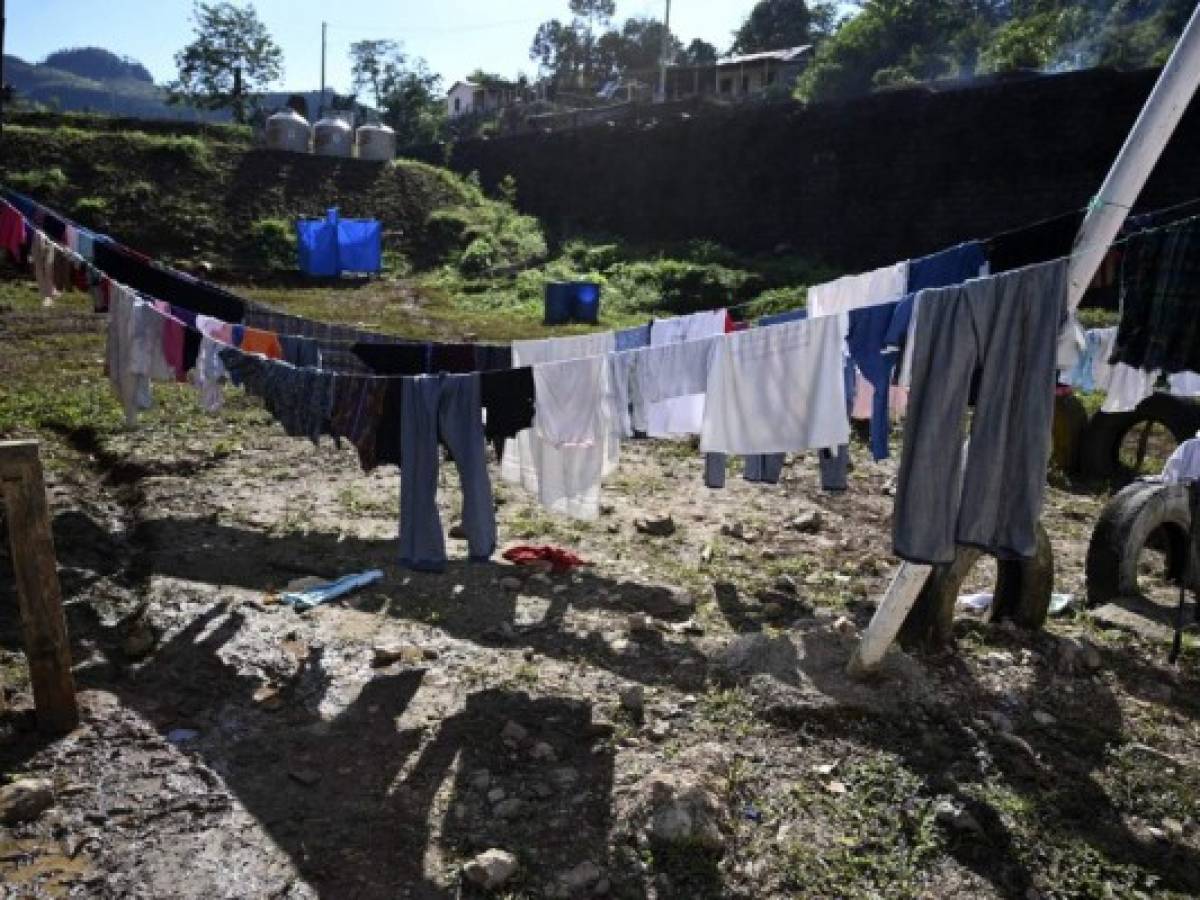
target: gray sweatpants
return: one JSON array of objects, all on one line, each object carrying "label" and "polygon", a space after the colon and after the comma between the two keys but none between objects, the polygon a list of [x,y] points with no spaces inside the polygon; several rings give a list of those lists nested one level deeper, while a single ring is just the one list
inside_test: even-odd
[{"label": "gray sweatpants", "polygon": [[439,438],[453,457],[460,476],[463,499],[462,517],[472,561],[488,560],[496,548],[496,525],[491,487],[487,467],[478,373],[407,378],[402,381],[401,435],[400,562],[407,567],[423,571],[443,572],[446,565],[445,541],[436,500],[440,462]]},{"label": "gray sweatpants", "polygon": [[[744,457],[744,480],[751,482],[777,484],[781,475],[786,455],[785,453],[749,455]],[[727,455],[723,453],[712,452],[705,454],[705,465],[704,478],[706,486],[710,488],[724,488],[726,471]]]},{"label": "gray sweatpants", "polygon": [[[910,394],[894,514],[894,546],[897,556],[918,563],[949,563],[954,557],[956,544],[974,545],[1001,558],[1030,557],[1036,550],[1036,526],[1044,498],[1052,422],[1057,334],[1066,309],[1067,262],[1059,260],[920,294]],[[964,418],[974,377],[979,384],[964,471],[960,460]]]}]

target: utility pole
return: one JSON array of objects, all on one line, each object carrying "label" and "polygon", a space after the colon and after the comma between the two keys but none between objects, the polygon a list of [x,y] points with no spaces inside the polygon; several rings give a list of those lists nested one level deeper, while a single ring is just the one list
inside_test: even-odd
[{"label": "utility pole", "polygon": [[318,106],[317,117],[318,120],[322,118],[324,106],[326,85],[325,78],[326,54],[327,22],[323,21],[322,26],[321,49],[320,80],[320,98]]},{"label": "utility pole", "polygon": [[658,96],[659,102],[665,102],[667,90],[666,85],[666,74],[671,37],[670,32],[670,20],[671,0],[666,0],[665,14],[660,54],[660,74]]},{"label": "utility pole", "polygon": [[5,4],[5,0],[0,0],[0,133],[2,133],[3,127],[3,110],[5,85],[4,76],[4,66],[3,62],[5,29],[6,23]]}]

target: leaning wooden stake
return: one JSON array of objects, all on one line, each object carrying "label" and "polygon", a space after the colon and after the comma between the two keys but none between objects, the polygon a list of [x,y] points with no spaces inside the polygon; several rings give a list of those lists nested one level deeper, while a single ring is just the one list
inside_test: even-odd
[{"label": "leaning wooden stake", "polygon": [[0,442],[0,486],[5,504],[17,593],[39,729],[48,734],[62,734],[74,728],[79,721],[70,651],[42,471],[36,441]]},{"label": "leaning wooden stake", "polygon": [[[1069,266],[1069,302],[1072,310],[1076,308],[1181,118],[1200,82],[1200,8],[1198,4],[1082,225]],[[903,562],[892,581],[849,665],[850,674],[865,675],[878,667],[916,601],[932,568]]]}]

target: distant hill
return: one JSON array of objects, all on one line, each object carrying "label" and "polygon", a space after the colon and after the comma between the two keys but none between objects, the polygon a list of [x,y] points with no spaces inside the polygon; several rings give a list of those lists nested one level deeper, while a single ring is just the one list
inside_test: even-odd
[{"label": "distant hill", "polygon": [[60,50],[51,54],[42,62],[43,66],[59,70],[90,79],[119,81],[132,80],[153,83],[153,76],[143,65],[128,57],[120,57],[106,49],[95,47],[84,47]]},{"label": "distant hill", "polygon": [[[230,120],[228,113],[212,113],[166,104],[166,90],[154,84],[143,66],[105,51],[89,49],[61,51],[51,55],[45,63],[31,64],[15,56],[4,55],[4,78],[20,99],[66,111],[99,112],[120,116],[155,119],[180,119],[218,122]],[[48,61],[57,59],[59,65],[51,65]],[[61,68],[64,63],[70,68]]]},{"label": "distant hill", "polygon": [[[93,112],[122,117],[227,123],[233,119],[229,111],[209,111],[167,104],[167,90],[155,84],[149,71],[135,60],[119,56],[101,48],[90,47],[62,50],[52,53],[42,63],[32,64],[13,55],[4,55],[4,79],[15,91],[18,99],[28,101],[66,112]],[[269,113],[284,106],[292,92],[281,91],[265,94],[261,100],[261,107]],[[320,97],[319,91],[301,92],[314,118],[318,108]],[[373,111],[359,103],[354,109],[360,119]]]}]

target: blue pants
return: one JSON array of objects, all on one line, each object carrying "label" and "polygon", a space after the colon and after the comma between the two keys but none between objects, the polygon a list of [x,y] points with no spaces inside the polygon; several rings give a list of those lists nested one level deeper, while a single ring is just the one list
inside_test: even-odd
[{"label": "blue pants", "polygon": [[401,431],[400,563],[412,569],[435,572],[446,570],[445,540],[436,500],[440,462],[439,441],[449,450],[459,471],[463,498],[462,516],[471,561],[485,561],[496,551],[496,527],[492,493],[487,469],[479,374],[405,378],[402,383]]},{"label": "blue pants", "polygon": [[[744,477],[746,481],[762,483],[777,484],[780,478],[785,459],[785,453],[749,455],[744,457]],[[725,487],[726,461],[726,453],[707,453],[705,457],[705,485],[710,488],[721,488]]]}]

